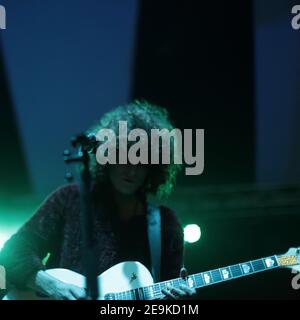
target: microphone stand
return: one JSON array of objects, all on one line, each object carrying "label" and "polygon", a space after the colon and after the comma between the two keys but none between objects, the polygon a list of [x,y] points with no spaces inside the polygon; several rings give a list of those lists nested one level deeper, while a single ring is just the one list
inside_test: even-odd
[{"label": "microphone stand", "polygon": [[[96,147],[96,140],[81,134],[71,140],[71,143],[74,148],[79,146],[79,150],[76,155],[72,155],[68,150],[64,150],[64,160],[66,164],[75,163],[80,164],[80,220],[83,246],[82,244],[83,267],[86,274],[86,300],[97,300],[99,291],[98,288],[97,271],[94,248],[93,214],[92,187],[90,169],[90,159],[89,152],[93,151]],[[70,176],[68,173],[68,177],[70,180]]]}]

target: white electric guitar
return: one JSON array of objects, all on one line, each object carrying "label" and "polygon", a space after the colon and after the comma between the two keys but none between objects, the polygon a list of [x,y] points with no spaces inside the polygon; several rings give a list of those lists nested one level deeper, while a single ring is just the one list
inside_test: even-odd
[{"label": "white electric guitar", "polygon": [[[98,276],[98,282],[100,290],[99,295],[99,300],[151,300],[163,298],[165,296],[160,291],[168,285],[178,288],[181,284],[185,284],[192,288],[198,289],[210,285],[227,281],[265,271],[272,270],[282,267],[293,269],[300,273],[300,247],[298,248],[290,248],[286,254],[276,255],[241,263],[204,272],[190,275],[185,279],[179,278],[167,281],[157,283],[153,283],[153,279],[147,268],[138,262],[124,262],[117,264]],[[84,288],[85,286],[85,277],[75,272],[65,269],[49,269],[46,272],[62,281]],[[50,298],[44,297],[33,291],[10,290],[3,300],[47,300]]]}]

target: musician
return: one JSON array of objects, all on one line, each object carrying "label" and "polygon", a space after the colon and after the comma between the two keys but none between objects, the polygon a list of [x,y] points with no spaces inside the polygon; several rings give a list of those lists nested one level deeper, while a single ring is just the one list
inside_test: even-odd
[{"label": "musician", "polygon": [[[170,193],[174,186],[176,176],[179,170],[179,165],[171,164],[144,165],[114,164],[100,165],[92,154],[93,202],[93,223],[96,254],[97,270],[100,274],[119,262],[128,261],[139,261],[151,270],[146,216],[147,198],[151,193],[157,196],[164,196]],[[0,255],[0,262],[6,269],[8,283],[20,289],[33,289],[49,296],[54,299],[63,299],[74,300],[86,297],[85,290],[74,285],[67,284],[47,274],[44,270],[52,268],[63,268],[84,274],[82,263],[79,189],[77,184],[69,184],[59,188],[46,199],[32,217],[6,242]],[[120,120],[127,121],[128,131],[138,127],[149,133],[152,128],[165,128],[171,130],[173,127],[169,120],[166,110],[145,102],[134,102],[127,105],[119,107],[103,116],[98,125],[92,128],[87,132],[96,134],[101,128],[109,128],[116,132]],[[160,206],[161,218],[161,281],[179,277],[180,270],[183,265],[183,230],[174,212],[166,206]],[[183,285],[179,290],[173,287],[163,290],[164,298],[169,299],[185,299],[195,294],[195,290]],[[46,265],[42,261],[49,252],[50,256]]]}]

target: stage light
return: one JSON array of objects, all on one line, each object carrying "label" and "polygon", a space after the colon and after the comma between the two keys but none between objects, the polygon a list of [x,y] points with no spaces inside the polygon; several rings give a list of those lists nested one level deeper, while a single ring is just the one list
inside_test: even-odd
[{"label": "stage light", "polygon": [[188,224],[184,229],[184,240],[189,243],[193,243],[198,241],[200,239],[201,235],[201,231],[200,227],[196,224]]}]

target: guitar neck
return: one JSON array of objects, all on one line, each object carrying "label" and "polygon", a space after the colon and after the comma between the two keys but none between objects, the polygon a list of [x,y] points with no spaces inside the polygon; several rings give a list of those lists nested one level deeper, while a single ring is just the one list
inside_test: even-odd
[{"label": "guitar neck", "polygon": [[150,286],[139,288],[124,292],[114,294],[113,299],[120,300],[126,299],[127,300],[148,300],[159,299],[163,297],[161,290],[166,289],[168,285],[178,288],[183,284],[187,285],[192,288],[198,289],[207,286],[251,275],[257,273],[266,271],[278,268],[280,265],[277,255],[267,257],[237,264],[212,270],[191,275],[190,274],[186,280],[179,278],[156,283]]},{"label": "guitar neck", "polygon": [[279,267],[278,259],[276,255],[263,258],[249,261],[220,268],[208,271],[190,275],[186,281],[181,278],[171,280],[155,284],[161,289],[164,288],[169,284],[177,288],[182,284],[186,284],[191,287],[197,289],[207,286],[239,278],[248,276],[253,274],[270,270],[275,269]]}]

